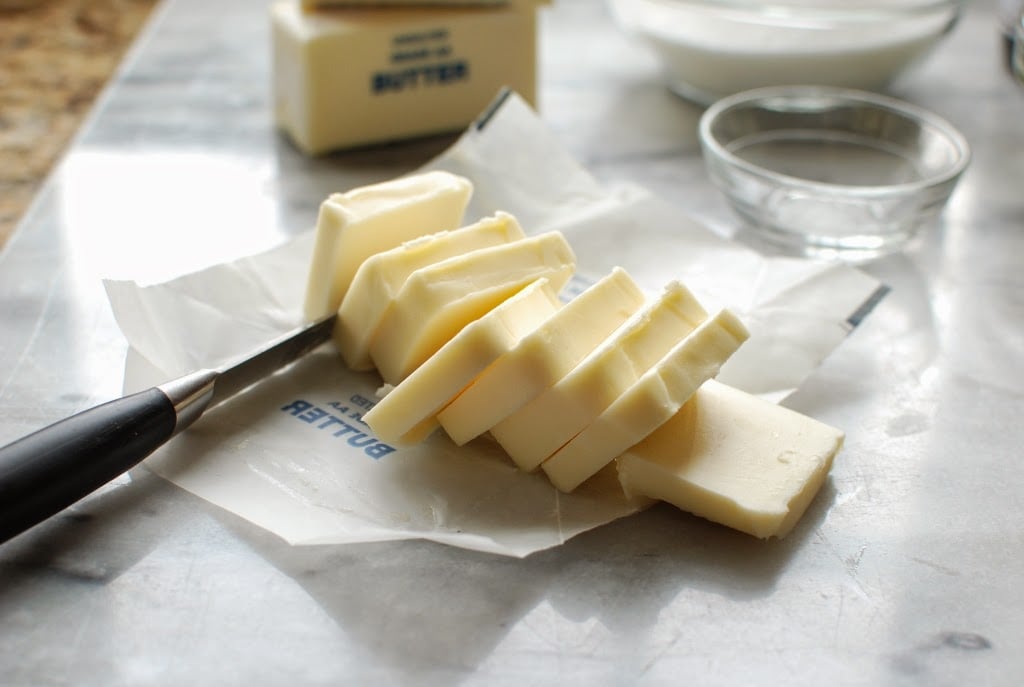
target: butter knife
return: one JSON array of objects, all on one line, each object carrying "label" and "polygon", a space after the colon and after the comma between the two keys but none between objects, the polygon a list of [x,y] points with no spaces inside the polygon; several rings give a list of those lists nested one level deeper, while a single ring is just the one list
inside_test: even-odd
[{"label": "butter knife", "polygon": [[337,317],[333,315],[284,335],[240,359],[218,368],[200,370],[140,392],[88,409],[28,435],[0,449],[0,544],[62,510],[129,469],[197,420],[209,409],[308,353],[330,338]]}]

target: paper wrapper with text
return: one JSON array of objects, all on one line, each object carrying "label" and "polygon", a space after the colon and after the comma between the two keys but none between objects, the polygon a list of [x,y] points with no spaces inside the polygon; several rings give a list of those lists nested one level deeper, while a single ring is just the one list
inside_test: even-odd
[{"label": "paper wrapper with text", "polygon": [[[378,441],[361,419],[381,382],[376,373],[352,373],[329,345],[206,414],[198,423],[145,461],[152,470],[183,488],[296,544],[326,544],[421,538],[476,550],[520,557],[561,543],[575,535],[646,507],[624,498],[610,469],[571,494],[560,494],[543,475],[519,472],[486,435],[459,449],[440,432],[419,446],[395,448]],[[794,390],[845,337],[884,289],[872,278],[850,266],[765,256],[718,236],[643,189],[631,186],[610,188],[596,181],[568,155],[524,102],[512,93],[429,166],[467,176],[475,186],[467,221],[502,210],[515,214],[529,234],[560,229],[577,253],[580,275],[597,278],[619,264],[653,295],[672,279],[682,280],[710,309],[726,305],[742,316],[752,335],[719,374],[719,380],[778,402]],[[110,280],[105,284],[116,319],[130,345],[125,374],[125,391],[137,390],[241,354],[301,324],[301,306],[312,245],[311,232],[271,250],[157,284]]]}]

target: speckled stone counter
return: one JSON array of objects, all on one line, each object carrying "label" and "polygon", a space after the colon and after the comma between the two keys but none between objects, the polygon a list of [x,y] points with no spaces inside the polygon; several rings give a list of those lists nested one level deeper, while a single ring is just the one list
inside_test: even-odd
[{"label": "speckled stone counter", "polygon": [[[906,252],[863,266],[893,291],[786,404],[847,430],[847,443],[826,485],[795,532],[781,542],[761,542],[659,506],[519,561],[419,541],[295,548],[139,469],[61,515],[0,547],[0,661],[3,685],[538,685],[1015,685],[1022,675],[1024,518],[1021,405],[1024,322],[1024,93],[1003,70],[993,6],[979,1],[955,32],[897,92],[957,124],[973,146],[974,160],[941,222]],[[119,393],[125,350],[98,279],[144,262],[187,268],[262,248],[309,227],[326,193],[415,168],[451,142],[443,138],[310,160],[299,155],[271,126],[268,103],[268,26],[262,2],[170,0],[0,258],[0,443]],[[559,0],[543,12],[541,116],[570,151],[603,180],[639,182],[725,235],[736,231],[737,223],[704,173],[695,131],[700,109],[665,92],[650,57],[616,30],[600,2]]]},{"label": "speckled stone counter", "polygon": [[0,0],[0,247],[5,242],[53,165],[63,152],[155,4],[155,0]]}]

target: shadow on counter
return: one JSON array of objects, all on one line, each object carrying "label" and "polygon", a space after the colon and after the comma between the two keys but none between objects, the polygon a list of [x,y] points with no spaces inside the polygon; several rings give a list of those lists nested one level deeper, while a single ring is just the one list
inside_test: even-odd
[{"label": "shadow on counter", "polygon": [[228,513],[220,511],[218,517],[269,562],[301,585],[353,640],[375,654],[403,680],[442,673],[457,676],[476,671],[526,616],[539,614],[526,631],[549,650],[557,651],[565,640],[575,645],[582,639],[558,631],[559,622],[544,622],[549,613],[578,625],[594,618],[622,643],[608,659],[628,657],[618,668],[635,675],[645,657],[628,647],[643,647],[645,638],[656,625],[661,611],[687,588],[746,602],[770,597],[781,572],[819,528],[836,496],[834,488],[828,480],[794,532],[782,541],[764,542],[662,505],[587,532],[559,546],[519,559],[470,551],[425,541],[404,541],[336,546],[294,547]]}]

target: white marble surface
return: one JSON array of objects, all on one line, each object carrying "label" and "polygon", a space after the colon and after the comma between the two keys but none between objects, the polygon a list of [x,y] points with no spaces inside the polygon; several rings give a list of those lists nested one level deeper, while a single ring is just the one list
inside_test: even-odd
[{"label": "white marble surface", "polygon": [[[349,684],[761,684],[1012,685],[1024,674],[1019,642],[1024,633],[1024,517],[1021,409],[1024,342],[1024,92],[1002,68],[994,5],[978,2],[950,39],[895,92],[948,118],[968,136],[975,158],[941,223],[904,253],[864,266],[894,291],[788,404],[847,430],[848,440],[829,481],[793,536],[767,544],[661,507],[580,536],[563,546],[517,561],[418,541],[296,549],[140,470],[0,548],[0,683],[7,685]],[[447,138],[307,160],[276,135],[269,121],[267,27],[263,2],[168,0],[0,259],[0,443],[119,393],[125,347],[99,286],[99,276],[128,276],[156,265],[171,273],[264,247],[309,226],[325,193],[412,169],[448,145]],[[541,114],[574,155],[603,179],[640,182],[725,234],[737,224],[704,174],[695,136],[699,109],[672,96],[658,83],[652,60],[615,30],[599,2],[557,0],[543,17]]]}]

